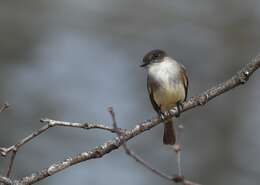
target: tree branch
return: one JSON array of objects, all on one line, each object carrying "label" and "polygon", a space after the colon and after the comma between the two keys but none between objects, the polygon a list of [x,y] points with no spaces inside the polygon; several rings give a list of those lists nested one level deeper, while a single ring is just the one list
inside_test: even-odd
[{"label": "tree branch", "polygon": [[[99,158],[108,153],[116,149],[121,146],[124,142],[118,136],[113,139],[106,142],[88,151],[79,154],[72,157],[67,158],[61,162],[58,162],[48,167],[30,175],[14,181],[13,180],[10,184],[10,180],[0,176],[0,181],[6,181],[2,183],[6,184],[19,185],[27,185],[35,183],[45,178],[63,170],[71,166],[79,163],[85,161],[92,159]],[[245,83],[249,78],[260,66],[260,56],[257,56],[253,61],[248,64],[241,70],[237,74],[233,76],[228,80],[204,92],[197,96],[193,97],[187,101],[183,103],[183,107],[181,111],[182,112],[189,110],[198,106],[205,105],[209,101],[214,98],[240,85]],[[165,121],[158,117],[147,121],[137,124],[134,128],[124,131],[124,141],[127,141],[136,136],[154,127],[163,121]],[[175,107],[168,111],[168,115],[165,119],[175,116],[178,112],[176,107]],[[18,143],[19,147],[34,138],[33,134]],[[43,127],[39,130],[34,133],[37,135],[47,130],[50,126],[48,125]],[[1,148],[0,151],[3,154],[7,153],[9,148]],[[186,180],[186,185],[190,182]],[[111,130],[114,131],[114,129]]]},{"label": "tree branch", "polygon": [[126,154],[132,158],[137,162],[142,165],[147,169],[157,175],[167,180],[169,180],[177,183],[181,183],[184,185],[201,185],[187,180],[182,176],[179,175],[181,174],[171,176],[166,174],[163,172],[153,167],[146,161],[141,157],[134,152],[134,151],[129,148],[128,147],[125,141],[125,137],[123,132],[120,132],[120,130],[118,130],[118,128],[116,120],[114,111],[112,107],[109,107],[108,110],[112,118],[113,126],[116,131],[117,136],[122,140],[122,145]]},{"label": "tree branch", "polygon": [[[39,120],[43,123],[46,123],[46,125],[45,125],[39,129],[28,136],[24,138],[16,144],[9,147],[0,147],[0,154],[3,156],[5,156],[12,151],[18,151],[21,146],[22,146],[36,137],[48,130],[49,128],[57,126],[68,127],[78,128],[87,129],[102,129],[113,133],[116,131],[112,128],[101,124],[95,123],[74,123],[59,121],[49,119],[45,118],[47,119],[43,119]],[[123,130],[122,128],[121,130]]]},{"label": "tree branch", "polygon": [[15,150],[13,150],[11,155],[10,158],[9,164],[8,167],[6,174],[6,177],[10,177],[12,169],[16,155],[17,151]]},{"label": "tree branch", "polygon": [[0,183],[2,183],[6,185],[14,185],[14,183],[11,179],[4,177],[0,176]]}]

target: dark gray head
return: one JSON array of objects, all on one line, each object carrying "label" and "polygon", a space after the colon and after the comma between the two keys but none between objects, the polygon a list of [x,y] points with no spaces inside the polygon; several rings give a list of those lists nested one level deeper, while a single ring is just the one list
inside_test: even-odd
[{"label": "dark gray head", "polygon": [[143,63],[139,66],[143,67],[153,63],[157,63],[162,61],[163,58],[167,56],[166,52],[162,51],[164,50],[157,49],[155,50],[153,50],[147,53],[143,58]]}]

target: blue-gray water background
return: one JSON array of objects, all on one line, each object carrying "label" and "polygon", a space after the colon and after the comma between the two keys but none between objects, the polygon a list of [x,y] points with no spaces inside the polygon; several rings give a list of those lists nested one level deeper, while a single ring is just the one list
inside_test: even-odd
[{"label": "blue-gray water background", "polygon": [[[174,58],[186,66],[190,78],[189,97],[197,94],[230,77],[260,51],[260,1],[254,0],[218,0],[163,0],[157,1],[149,0],[75,0],[71,1],[45,0],[1,1],[0,8],[0,102],[8,101],[12,108],[0,115],[0,146],[9,146],[43,125],[38,120],[44,117],[60,120],[80,122],[95,121],[111,124],[111,119],[106,110],[108,106],[114,106],[119,126],[130,129],[138,122],[156,116],[146,92],[146,72],[138,67],[144,54],[151,49],[160,48],[165,50]],[[247,184],[258,185],[260,181],[260,134],[260,73],[256,72],[247,84],[218,97],[204,107],[198,108],[183,114],[179,120],[185,127],[182,137],[183,153],[182,157],[184,173],[187,178],[203,184],[218,185],[232,184],[241,185]],[[98,130],[84,130],[64,128],[53,128],[28,144],[19,151],[15,163],[13,177],[18,178],[47,167],[54,162],[87,150],[115,136]],[[153,174],[124,154],[123,150],[119,149],[99,159],[80,163],[37,184],[45,185],[72,184],[77,185],[88,184],[99,185],[168,184],[172,183]],[[156,167],[170,174],[177,173],[175,156],[172,150],[161,144],[162,128],[161,125],[129,141],[129,146]],[[7,162],[1,156],[0,160],[1,174]]]}]

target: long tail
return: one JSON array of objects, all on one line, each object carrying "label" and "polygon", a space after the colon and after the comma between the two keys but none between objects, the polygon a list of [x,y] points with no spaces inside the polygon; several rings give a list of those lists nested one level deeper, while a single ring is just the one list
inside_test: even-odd
[{"label": "long tail", "polygon": [[173,125],[173,120],[171,119],[164,123],[164,128],[163,143],[166,145],[174,145],[176,141],[176,137],[175,132]]}]

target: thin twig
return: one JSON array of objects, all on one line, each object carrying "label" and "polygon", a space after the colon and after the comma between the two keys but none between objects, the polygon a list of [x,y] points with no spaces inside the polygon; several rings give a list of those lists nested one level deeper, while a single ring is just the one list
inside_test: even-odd
[{"label": "thin twig", "polygon": [[115,133],[115,130],[111,127],[106,126],[102,124],[96,123],[89,123],[91,122],[83,123],[73,123],[69,122],[59,121],[48,119],[41,119],[41,122],[51,124],[53,126],[58,126],[69,127],[80,128],[89,130],[90,129],[101,129],[112,132],[113,133]]},{"label": "thin twig", "polygon": [[7,148],[0,148],[0,153],[2,156],[6,156],[8,153],[12,152],[11,156],[10,157],[10,161],[7,170],[6,177],[10,177],[11,171],[13,166],[17,151],[25,144],[31,140],[38,136],[50,128],[55,126],[70,127],[86,129],[101,129],[106,130],[111,132],[115,132],[115,130],[114,129],[100,124],[94,123],[74,123],[58,121],[53,120],[49,119],[41,119],[41,123],[42,122],[47,124],[45,125],[38,130],[26,137],[16,144],[11,146]]},{"label": "thin twig", "polygon": [[174,181],[174,178],[178,176],[178,175],[171,176],[166,174],[167,173],[162,172],[159,170],[153,167],[146,161],[132,150],[130,149],[126,146],[125,145],[124,149],[127,155],[128,155],[134,159],[139,163],[149,170],[163,178],[168,179],[166,180]]},{"label": "thin twig", "polygon": [[31,140],[39,135],[44,132],[52,126],[50,124],[46,124],[48,125],[45,125],[39,129],[28,136],[24,138],[16,144],[11,146],[7,148],[2,147],[1,149],[0,147],[0,152],[2,156],[6,156],[9,152],[16,150],[14,151],[18,151],[21,146],[22,146]]},{"label": "thin twig", "polygon": [[[122,145],[126,154],[132,158],[145,167],[145,168],[159,176],[165,179],[176,182],[177,183],[182,183],[185,185],[199,185],[185,179],[180,174],[171,176],[151,166],[150,164],[128,147],[125,141],[123,132],[118,131],[118,128],[114,111],[112,107],[109,107],[108,110],[112,118],[112,124],[114,128],[117,132],[116,133],[119,139],[122,140]],[[190,184],[187,184],[188,183]]]},{"label": "thin twig", "polygon": [[[11,176],[10,175],[13,164],[14,158],[15,158],[15,154],[10,157],[10,161],[7,169],[6,176],[7,177]],[[0,108],[0,113],[5,111],[6,110],[10,107],[10,105],[7,101],[6,103],[2,104]],[[1,177],[0,180],[1,184],[0,182],[1,185],[10,183],[12,181],[7,178],[3,177]]]},{"label": "thin twig", "polygon": [[0,108],[0,113],[5,111],[6,110],[10,107],[10,105],[7,101],[6,103],[2,104]]},{"label": "thin twig", "polygon": [[175,152],[177,157],[178,173],[179,176],[182,176],[182,172],[181,157],[181,137],[183,129],[184,128],[182,124],[178,124],[177,129],[178,130],[177,135],[178,133],[177,137],[177,141],[175,145],[174,144],[173,148]]},{"label": "thin twig", "polygon": [[[16,156],[16,152],[17,151],[13,150],[12,154],[11,154],[7,170],[6,175],[5,177],[1,177],[0,175],[0,185],[8,184],[12,181],[9,179],[8,178],[10,177],[12,168],[14,163],[14,160]],[[3,180],[3,178],[5,182],[2,182],[1,179]]]},{"label": "thin twig", "polygon": [[7,171],[6,176],[6,177],[10,177],[12,168],[13,166],[17,151],[15,150],[13,150],[11,155],[10,160]]},{"label": "thin twig", "polygon": [[202,184],[195,183],[190,181],[186,179],[184,179],[183,184],[186,185],[200,185]]},{"label": "thin twig", "polygon": [[173,148],[176,153],[177,158],[178,172],[178,176],[182,176],[182,172],[181,161],[181,148],[180,144],[176,143],[177,144],[173,145]]},{"label": "thin twig", "polygon": [[[60,162],[55,163],[48,167],[30,175],[22,178],[18,180],[14,180],[8,184],[17,185],[30,185],[42,180],[59,172],[71,166],[79,163],[85,161],[92,159],[99,158],[116,149],[122,145],[118,137],[108,141],[86,152],[81,153],[72,157],[68,157],[68,158]],[[249,78],[260,66],[260,54],[253,61],[246,65],[243,69],[226,81],[210,89],[205,91],[199,95],[194,97],[183,103],[183,109],[180,111],[183,112],[199,106],[205,105],[208,101],[240,85],[245,83]],[[140,134],[154,127],[164,121],[159,117],[141,123],[136,125],[133,129],[125,130],[124,133],[124,140],[127,141]],[[169,112],[170,115],[164,119],[168,119],[178,114],[177,107],[173,107]],[[0,182],[5,180],[6,178],[0,176]],[[6,151],[0,148],[1,154]],[[186,184],[190,182],[185,180]],[[41,128],[44,130],[45,127]]]},{"label": "thin twig", "polygon": [[11,146],[7,148],[3,147],[0,147],[0,153],[2,156],[6,156],[9,152],[14,151],[18,151],[20,147],[27,143],[47,130],[52,127],[58,126],[67,127],[71,127],[85,129],[102,129],[113,133],[116,131],[112,128],[101,124],[93,123],[73,123],[69,122],[57,121],[49,119],[41,119],[42,124],[43,123],[46,123],[46,125],[45,125],[36,131],[24,138],[20,141],[14,145]]},{"label": "thin twig", "polygon": [[[118,137],[118,138],[122,140],[122,145],[127,155],[128,155],[134,159],[145,167],[149,170],[153,172],[162,177],[172,181],[173,179],[173,177],[169,176],[166,174],[150,166],[149,164],[127,147],[124,137],[123,133],[117,132],[116,133]],[[115,114],[112,107],[109,107],[108,110],[111,115],[112,119],[113,126],[116,131],[118,129],[117,124],[115,116]]]}]

